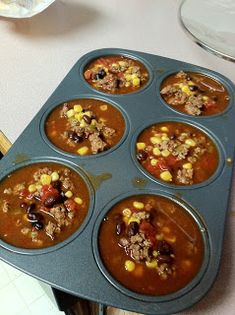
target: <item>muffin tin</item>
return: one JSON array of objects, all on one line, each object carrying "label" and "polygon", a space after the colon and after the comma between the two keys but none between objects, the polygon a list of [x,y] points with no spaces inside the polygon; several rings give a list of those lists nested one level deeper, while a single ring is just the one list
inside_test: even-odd
[{"label": "muffin tin", "polygon": [[[85,180],[89,188],[91,200],[89,214],[80,230],[67,240],[53,247],[37,250],[31,250],[16,248],[1,241],[1,259],[21,270],[63,291],[104,304],[146,314],[173,314],[191,306],[202,298],[211,287],[216,277],[220,264],[232,173],[234,146],[235,119],[234,96],[235,87],[232,82],[223,76],[210,70],[175,60],[140,52],[114,48],[95,50],[85,55],[77,62],[14,144],[8,153],[0,162],[0,180],[16,169],[32,163],[47,161],[64,164],[79,172]],[[191,283],[175,293],[164,296],[148,296],[134,293],[123,287],[108,274],[99,255],[97,239],[101,222],[107,211],[117,202],[126,197],[141,194],[158,194],[169,198],[181,205],[191,214],[198,224],[203,237],[205,248],[205,257],[201,270]],[[219,166],[215,174],[205,182],[190,186],[177,186],[158,181],[143,170],[135,157],[135,144],[140,131],[156,122],[172,121],[186,122],[206,132],[214,140],[219,152]],[[49,142],[43,129],[47,117],[53,108],[65,101],[86,98],[103,100],[117,107],[123,115],[126,125],[125,133],[120,142],[110,150],[96,155],[80,156],[62,151]],[[213,116],[193,117],[179,112],[166,105],[159,92],[161,83],[168,76],[181,70],[203,73],[221,82],[227,89],[230,96],[230,103],[224,112]],[[90,61],[103,55],[124,55],[141,61],[149,71],[149,81],[141,90],[128,94],[107,94],[93,89],[83,78],[83,71]]]}]

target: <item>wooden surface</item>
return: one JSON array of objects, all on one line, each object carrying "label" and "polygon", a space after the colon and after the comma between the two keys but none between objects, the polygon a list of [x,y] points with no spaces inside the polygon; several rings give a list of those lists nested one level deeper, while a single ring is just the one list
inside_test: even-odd
[{"label": "wooden surface", "polygon": [[4,156],[10,148],[11,147],[11,143],[8,139],[3,133],[4,132],[0,131],[0,151]]}]

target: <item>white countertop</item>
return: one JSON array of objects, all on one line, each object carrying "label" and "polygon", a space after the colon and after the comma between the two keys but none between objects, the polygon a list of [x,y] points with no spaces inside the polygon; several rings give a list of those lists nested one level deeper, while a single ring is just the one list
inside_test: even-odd
[{"label": "white countertop", "polygon": [[[30,19],[14,19],[0,18],[0,129],[14,142],[74,64],[82,55],[94,49],[108,47],[117,47],[146,52],[180,60],[208,68],[221,73],[235,82],[234,64],[219,58],[205,51],[198,46],[185,34],[178,21],[178,8],[181,0],[147,0],[143,1],[131,0],[127,1],[115,0],[89,0],[57,0],[44,12]],[[235,253],[231,251],[235,246],[235,213],[231,211],[225,242],[225,248],[222,262],[221,271],[214,287],[205,298],[190,310],[181,314],[223,314],[230,315],[234,314],[235,304]]]}]

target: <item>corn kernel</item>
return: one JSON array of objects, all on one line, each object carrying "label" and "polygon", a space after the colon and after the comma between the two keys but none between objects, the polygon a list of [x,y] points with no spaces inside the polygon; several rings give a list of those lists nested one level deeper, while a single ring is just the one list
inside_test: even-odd
[{"label": "corn kernel", "polygon": [[156,166],[158,164],[158,160],[156,159],[151,159],[150,163],[152,166]]},{"label": "corn kernel", "polygon": [[150,142],[153,144],[160,144],[162,142],[160,137],[159,137],[154,136],[150,138]]},{"label": "corn kernel", "polygon": [[192,147],[196,146],[196,142],[192,139],[186,139],[185,141],[185,145],[186,144]]},{"label": "corn kernel", "polygon": [[165,237],[165,240],[170,243],[175,243],[176,241],[176,237],[174,236],[170,237]]},{"label": "corn kernel", "polygon": [[47,174],[42,174],[40,178],[40,181],[42,185],[50,185],[51,181],[51,176]]},{"label": "corn kernel", "polygon": [[133,205],[136,209],[143,209],[144,207],[144,203],[136,201],[135,202],[134,200]]},{"label": "corn kernel", "polygon": [[177,85],[180,87],[181,89],[184,85],[185,84],[181,83]]},{"label": "corn kernel", "polygon": [[172,181],[172,176],[170,172],[168,171],[164,171],[160,174],[160,178],[165,181]]},{"label": "corn kernel", "polygon": [[185,85],[181,88],[182,92],[183,92],[187,94],[187,95],[191,95],[192,93],[187,85]]},{"label": "corn kernel", "polygon": [[130,87],[131,83],[130,82],[126,82],[125,85],[125,87]]},{"label": "corn kernel", "polygon": [[123,61],[118,61],[118,62],[121,67],[126,67],[127,66],[127,62]]},{"label": "corn kernel", "polygon": [[192,82],[194,81],[192,81],[191,80],[186,83],[190,86],[196,85]]},{"label": "corn kernel", "polygon": [[167,135],[163,135],[161,138],[162,141],[169,141],[170,140],[168,136]]},{"label": "corn kernel", "polygon": [[183,168],[186,169],[192,169],[192,164],[190,163],[185,163],[184,165],[183,163]]},{"label": "corn kernel", "polygon": [[91,125],[92,126],[96,126],[97,122],[96,119],[92,119],[90,126]]},{"label": "corn kernel", "polygon": [[162,156],[164,157],[168,157],[170,154],[171,153],[167,150],[163,150],[161,153]]},{"label": "corn kernel", "polygon": [[28,191],[31,193],[35,192],[37,189],[35,184],[32,184],[28,186]]},{"label": "corn kernel", "polygon": [[100,106],[100,108],[102,111],[106,111],[108,108],[109,107],[105,104],[104,104]]},{"label": "corn kernel", "polygon": [[130,272],[134,271],[135,267],[135,263],[133,261],[129,260],[125,261],[125,269],[129,272]]},{"label": "corn kernel", "polygon": [[145,263],[147,267],[152,269],[157,268],[158,265],[156,260],[152,260],[151,262],[146,261]]},{"label": "corn kernel", "polygon": [[75,115],[75,119],[76,119],[80,122],[83,116],[83,112],[81,112],[76,114]]},{"label": "corn kernel", "polygon": [[83,109],[81,105],[78,104],[73,106],[75,107],[73,108],[76,113],[78,113],[82,112]]},{"label": "corn kernel", "polygon": [[56,171],[51,174],[51,179],[52,181],[56,181],[59,180],[59,175]]},{"label": "corn kernel", "polygon": [[138,78],[134,78],[132,81],[133,86],[137,87],[138,86],[140,85],[140,79]]},{"label": "corn kernel", "polygon": [[36,188],[38,192],[39,191],[42,189],[42,185],[40,184],[36,184]]},{"label": "corn kernel", "polygon": [[131,81],[132,79],[132,75],[128,74],[126,74],[125,77],[126,81]]},{"label": "corn kernel", "polygon": [[161,154],[161,152],[159,148],[153,148],[153,154],[157,156],[160,156]]},{"label": "corn kernel", "polygon": [[128,221],[128,225],[132,222],[138,222],[136,223],[140,224],[140,219],[135,217],[130,217]]},{"label": "corn kernel", "polygon": [[74,200],[77,204],[81,205],[83,202],[81,198],[79,197],[75,197]]},{"label": "corn kernel", "polygon": [[202,97],[203,101],[208,101],[209,97],[208,96],[204,96]]},{"label": "corn kernel", "polygon": [[74,113],[75,115],[74,109],[69,109],[71,110],[68,110],[66,114],[68,118],[70,118],[74,116]]},{"label": "corn kernel", "polygon": [[129,208],[125,208],[125,210],[124,208],[122,212],[123,214],[123,215],[129,218],[131,216],[132,212]]},{"label": "corn kernel", "polygon": [[136,143],[136,146],[138,150],[142,150],[145,149],[146,145],[144,142],[140,142]]},{"label": "corn kernel", "polygon": [[77,150],[77,153],[80,155],[86,155],[88,153],[89,149],[88,147],[84,146],[80,148]]},{"label": "corn kernel", "polygon": [[113,63],[112,66],[112,68],[119,68],[119,65],[117,63]]},{"label": "corn kernel", "polygon": [[152,253],[153,257],[157,258],[156,257],[158,256],[158,252],[155,250],[154,249]]},{"label": "corn kernel", "polygon": [[71,198],[73,195],[72,191],[67,191],[65,194],[65,195],[67,198]]},{"label": "corn kernel", "polygon": [[165,126],[162,126],[160,129],[162,130],[160,131],[167,132],[170,130]]},{"label": "corn kernel", "polygon": [[88,124],[82,119],[80,123],[80,127],[83,128],[87,126]]}]

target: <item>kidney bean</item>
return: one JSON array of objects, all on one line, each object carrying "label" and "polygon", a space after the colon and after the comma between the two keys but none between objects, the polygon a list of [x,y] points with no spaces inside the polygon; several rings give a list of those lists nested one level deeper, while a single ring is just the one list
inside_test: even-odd
[{"label": "kidney bean", "polygon": [[139,229],[139,224],[136,222],[131,222],[128,226],[127,230],[127,234],[129,237],[133,236],[138,233]]}]

